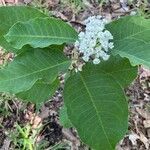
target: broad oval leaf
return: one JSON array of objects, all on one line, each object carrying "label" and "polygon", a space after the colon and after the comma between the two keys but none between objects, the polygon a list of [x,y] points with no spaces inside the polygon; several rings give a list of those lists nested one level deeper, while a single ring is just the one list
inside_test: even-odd
[{"label": "broad oval leaf", "polygon": [[10,51],[15,52],[19,51],[17,50],[10,45],[5,39],[3,36],[9,31],[10,27],[14,25],[16,22],[21,21],[27,21],[34,18],[39,17],[47,17],[47,16],[38,10],[34,8],[26,6],[2,6],[4,7],[0,7],[0,21],[1,19],[0,26],[0,46],[1,46],[7,50],[12,50]]},{"label": "broad oval leaf", "polygon": [[40,47],[40,48],[47,47],[53,44],[60,45],[64,43],[73,43],[76,41],[77,37],[77,32],[71,26],[59,19],[53,18],[35,18],[37,19],[30,20],[26,22],[19,22],[14,25],[9,31],[5,37],[7,41],[11,43],[15,48],[20,49],[25,45],[29,44],[30,46],[35,48]]},{"label": "broad oval leaf", "polygon": [[42,82],[44,81],[39,80],[29,89],[26,91],[21,92],[16,94],[18,97],[24,100],[32,102],[36,104],[36,105],[40,105],[53,95],[54,93],[57,89],[59,85],[59,81],[60,80],[56,79],[50,83]]},{"label": "broad oval leaf", "polygon": [[41,49],[29,49],[29,50],[23,53],[22,53],[15,58],[13,62],[3,69],[0,70],[0,92],[10,92],[15,94],[20,92],[25,91],[31,88],[37,80],[42,79],[43,79],[43,82],[47,82],[51,83],[57,76],[59,72],[67,70],[70,64],[70,61],[64,56],[62,51],[57,50]]},{"label": "broad oval leaf", "polygon": [[81,139],[92,148],[96,150],[114,150],[117,142],[123,137],[127,130],[128,124],[128,107],[126,97],[124,91],[124,87],[130,84],[137,74],[137,67],[132,67],[127,59],[123,59],[119,57],[111,57],[108,61],[100,63],[99,65],[88,64],[84,67],[82,73],[79,72],[70,77],[65,84],[64,95],[65,106],[67,107],[67,112],[70,120],[73,125],[77,130]]},{"label": "broad oval leaf", "polygon": [[141,64],[142,64],[149,67],[150,69],[150,19],[144,19],[143,17],[139,16],[127,16],[129,17],[124,17],[118,20],[111,23],[107,26],[107,28],[112,34],[114,38],[114,45],[113,54],[116,55],[118,54],[123,57],[127,57],[134,65]]}]

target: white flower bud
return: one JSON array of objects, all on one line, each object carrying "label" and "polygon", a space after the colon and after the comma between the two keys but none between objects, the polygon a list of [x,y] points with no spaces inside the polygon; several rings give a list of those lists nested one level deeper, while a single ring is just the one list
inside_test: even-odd
[{"label": "white flower bud", "polygon": [[109,43],[109,48],[112,49],[114,48],[114,46],[112,42]]},{"label": "white flower bud", "polygon": [[82,57],[85,62],[88,62],[89,61],[89,57],[88,56],[84,56]]},{"label": "white flower bud", "polygon": [[105,61],[109,59],[110,55],[105,54],[103,57],[103,61],[104,59]]},{"label": "white flower bud", "polygon": [[99,64],[100,63],[100,59],[96,58],[93,60],[94,65],[95,64]]}]

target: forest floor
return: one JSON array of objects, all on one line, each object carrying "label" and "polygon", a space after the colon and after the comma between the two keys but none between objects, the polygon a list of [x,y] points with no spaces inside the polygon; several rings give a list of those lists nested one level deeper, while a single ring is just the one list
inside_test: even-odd
[{"label": "forest floor", "polygon": [[[27,150],[30,148],[27,148],[32,142],[36,144],[33,145],[33,150],[90,150],[90,148],[83,144],[80,140],[75,129],[73,128],[68,129],[64,128],[60,125],[59,116],[59,111],[63,104],[63,100],[62,95],[63,88],[61,86],[56,92],[54,96],[47,101],[41,108],[38,113],[35,109],[35,105],[31,103],[20,101],[14,96],[4,93],[0,93],[0,150]],[[74,2],[71,0],[0,0],[0,6],[15,5],[28,5],[38,7],[42,11],[50,15],[51,16],[55,16],[69,22],[79,31],[82,29],[82,21],[88,17],[94,15],[102,15],[109,19],[115,19],[122,16],[129,15],[133,15],[136,13],[140,13],[149,17],[150,11],[150,3],[141,0],[133,1],[119,0],[121,1],[114,0],[98,2],[98,0],[83,0],[84,2],[80,0],[74,0]],[[125,90],[129,98],[129,128],[128,132],[116,147],[116,150],[150,150],[150,71],[142,66],[139,66],[139,73],[137,79]],[[13,61],[13,54],[4,52],[3,49],[0,49],[0,66],[4,65],[9,61]],[[70,52],[70,48],[66,52],[68,55]]]}]

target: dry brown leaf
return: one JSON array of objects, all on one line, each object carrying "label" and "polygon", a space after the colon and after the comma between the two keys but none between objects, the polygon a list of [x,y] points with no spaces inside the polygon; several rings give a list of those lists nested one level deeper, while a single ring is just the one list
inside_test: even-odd
[{"label": "dry brown leaf", "polygon": [[140,116],[144,118],[145,119],[150,119],[150,113],[149,112],[139,108],[136,108],[136,110]]},{"label": "dry brown leaf", "polygon": [[141,138],[137,135],[138,134],[133,133],[128,136],[130,141],[131,141],[132,145],[135,146],[137,145],[137,140]]},{"label": "dry brown leaf", "polygon": [[143,133],[140,133],[140,137],[141,143],[142,141],[145,146],[147,150],[149,149],[150,143],[150,142]]},{"label": "dry brown leaf", "polygon": [[145,120],[143,121],[144,127],[147,128],[145,129],[150,128],[150,120]]},{"label": "dry brown leaf", "polygon": [[62,131],[63,134],[65,138],[73,143],[73,145],[78,146],[80,145],[80,142],[78,138],[74,136],[70,130],[70,129],[63,128]]},{"label": "dry brown leaf", "polygon": [[57,6],[60,0],[47,0],[47,4],[51,7],[53,7]]},{"label": "dry brown leaf", "polygon": [[140,78],[143,78],[150,77],[150,70],[146,68],[142,67],[140,69],[141,75],[140,73]]},{"label": "dry brown leaf", "polygon": [[32,128],[35,129],[40,126],[40,125],[42,121],[42,120],[39,116],[35,116],[33,120],[32,121]]},{"label": "dry brown leaf", "polygon": [[52,14],[59,18],[61,18],[63,20],[67,21],[68,19],[63,13],[56,11],[52,11]]},{"label": "dry brown leaf", "polygon": [[147,133],[149,140],[150,138],[150,129],[147,129]]}]

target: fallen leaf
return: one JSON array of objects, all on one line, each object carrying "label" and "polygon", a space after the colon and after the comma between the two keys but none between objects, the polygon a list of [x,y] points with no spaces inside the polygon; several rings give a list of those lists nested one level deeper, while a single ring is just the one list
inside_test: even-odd
[{"label": "fallen leaf", "polygon": [[129,135],[129,139],[134,147],[135,146],[137,145],[137,140],[140,138],[137,134],[133,133]]},{"label": "fallen leaf", "polygon": [[140,139],[143,143],[145,146],[147,150],[149,149],[150,143],[148,139],[147,139],[143,133],[140,133]]},{"label": "fallen leaf", "polygon": [[150,120],[144,120],[143,123],[145,128],[150,128]]}]

